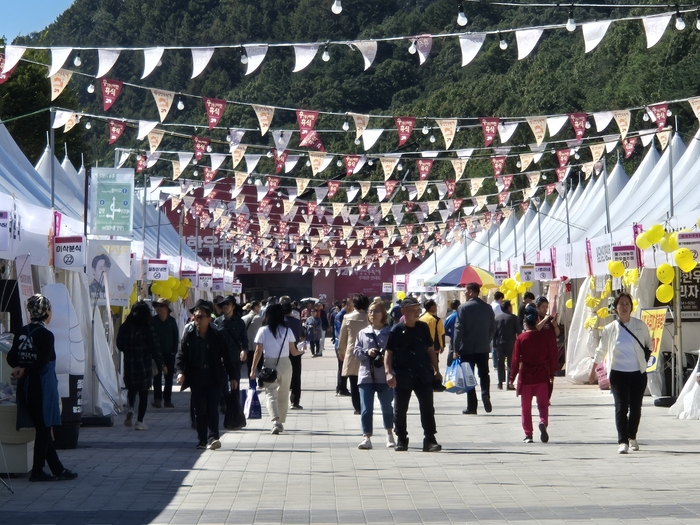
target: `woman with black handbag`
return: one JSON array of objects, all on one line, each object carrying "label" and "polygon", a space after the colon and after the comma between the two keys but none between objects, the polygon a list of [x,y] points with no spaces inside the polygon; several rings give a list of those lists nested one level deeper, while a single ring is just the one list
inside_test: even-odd
[{"label": "woman with black handbag", "polygon": [[371,324],[361,331],[357,336],[354,351],[355,358],[359,361],[358,386],[360,394],[361,408],[361,422],[363,434],[363,439],[358,448],[364,450],[372,449],[371,437],[373,433],[373,413],[375,392],[379,398],[383,419],[383,426],[387,433],[386,440],[386,448],[395,448],[395,442],[393,434],[393,410],[392,403],[395,391],[386,384],[386,374],[384,364],[385,349],[391,328],[387,323],[388,315],[384,304],[380,301],[375,300],[368,308],[368,318]]},{"label": "woman with black handbag", "polygon": [[631,317],[633,306],[632,297],[627,293],[621,293],[613,302],[618,317],[617,321],[608,324],[603,330],[590,375],[590,382],[595,381],[597,364],[604,360],[615,404],[615,418],[618,435],[618,453],[627,454],[630,449],[634,451],[638,451],[637,433],[641,417],[642,402],[647,383],[647,376],[646,372],[648,356],[652,343],[648,327],[643,321]]},{"label": "woman with black handbag", "polygon": [[289,405],[289,394],[292,375],[292,367],[289,357],[299,355],[295,345],[296,340],[292,330],[286,326],[283,305],[275,304],[266,308],[263,324],[255,338],[256,347],[250,374],[251,381],[256,379],[257,364],[264,355],[263,367],[257,375],[262,387],[265,391],[267,409],[273,424],[270,433],[277,434],[283,432]]}]

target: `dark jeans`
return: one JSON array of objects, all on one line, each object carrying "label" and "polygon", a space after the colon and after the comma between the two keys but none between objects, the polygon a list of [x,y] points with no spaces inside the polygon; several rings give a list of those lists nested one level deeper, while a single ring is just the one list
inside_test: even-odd
[{"label": "dark jeans", "polygon": [[[498,359],[497,367],[498,379],[498,384],[501,385],[508,382],[510,374],[510,368],[513,348],[497,347],[495,349],[497,353]],[[507,368],[506,365],[506,360],[507,362]]]},{"label": "dark jeans", "polygon": [[615,404],[615,418],[618,435],[618,444],[628,443],[630,439],[636,439],[638,429],[641,417],[642,402],[647,383],[647,374],[639,372],[621,372],[613,369],[610,373],[610,385]]},{"label": "dark jeans", "polygon": [[424,432],[424,436],[427,441],[435,442],[436,427],[433,402],[433,391],[432,386],[417,385],[412,389],[398,387],[395,389],[394,408],[394,424],[396,434],[399,440],[405,441],[407,437],[407,413],[412,391],[418,400],[422,427]]},{"label": "dark jeans", "polygon": [[146,412],[148,401],[148,391],[147,389],[140,391],[133,389],[128,389],[128,399],[129,409],[132,410],[135,404],[136,395],[138,394],[139,398],[139,403],[137,417],[137,421],[143,422],[144,417]]},{"label": "dark jeans", "polygon": [[320,341],[309,341],[310,350],[312,355],[320,355],[322,354],[321,350]]},{"label": "dark jeans", "polygon": [[171,403],[174,369],[175,359],[175,355],[169,354],[163,354],[163,360],[164,364],[167,368],[167,372],[164,376],[165,382],[164,389],[162,385],[163,377],[162,371],[154,376],[153,380],[154,398],[155,401],[159,401],[163,400],[167,403]]},{"label": "dark jeans", "polygon": [[302,355],[294,356],[290,355],[289,358],[292,368],[292,375],[290,387],[290,401],[292,405],[299,405],[300,401],[301,391],[302,360]]},{"label": "dark jeans", "polygon": [[359,389],[358,384],[358,376],[348,376],[350,384],[350,389],[352,404],[356,412],[361,412],[361,405]]},{"label": "dark jeans", "polygon": [[193,380],[190,385],[192,405],[194,409],[196,426],[199,442],[206,442],[209,440],[219,438],[219,414],[220,386],[213,381],[211,375],[206,369],[195,374]]},{"label": "dark jeans", "polygon": [[[489,353],[477,353],[475,354],[465,354],[461,356],[461,360],[470,364],[476,375],[478,367],[478,373],[481,391],[482,400],[490,397]],[[467,410],[476,412],[478,404],[475,387],[467,393]]]},{"label": "dark jeans", "polygon": [[29,413],[34,425],[36,433],[33,456],[32,475],[40,475],[43,470],[44,464],[47,463],[52,473],[56,476],[63,471],[64,467],[58,458],[53,439],[51,435],[51,427],[46,427],[43,418],[43,411],[41,406],[38,402],[36,407],[32,403],[28,407]]},{"label": "dark jeans", "polygon": [[[344,392],[348,391],[347,381],[347,377],[342,376],[343,361],[337,358],[338,365],[336,393]],[[338,351],[336,348],[336,356],[338,356]]]}]

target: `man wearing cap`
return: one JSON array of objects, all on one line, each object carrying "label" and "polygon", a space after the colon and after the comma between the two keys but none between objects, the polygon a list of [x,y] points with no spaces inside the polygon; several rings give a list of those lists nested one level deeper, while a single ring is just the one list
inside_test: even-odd
[{"label": "man wearing cap", "polygon": [[197,449],[207,449],[215,450],[221,447],[219,436],[219,417],[218,408],[220,396],[220,384],[225,373],[229,374],[231,387],[234,391],[238,386],[238,374],[240,370],[233,361],[226,341],[220,332],[210,325],[214,308],[211,302],[200,299],[190,311],[194,320],[185,327],[179,351],[176,357],[177,383],[181,385],[181,390],[191,388],[192,403],[194,407],[198,440]]},{"label": "man wearing cap", "polygon": [[[230,356],[233,363],[236,363],[237,372],[236,379],[240,378],[240,368],[241,356],[247,354],[249,343],[246,327],[244,321],[239,317],[236,299],[233,295],[227,295],[220,300],[218,305],[222,313],[214,322],[216,328],[220,330],[228,344]],[[221,384],[222,390],[220,403],[222,407],[222,412],[225,413],[225,400],[228,393],[228,379],[224,377]]]},{"label": "man wearing cap", "polygon": [[[466,287],[466,293],[467,301],[460,306],[455,324],[455,351],[453,357],[469,363],[476,373],[477,367],[479,378],[483,405],[486,412],[490,413],[492,409],[490,398],[489,354],[491,350],[491,343],[496,330],[495,316],[493,308],[479,297],[480,293],[480,285],[476,283],[469,283]],[[467,407],[462,413],[476,415],[478,405],[475,388],[467,392]]]},{"label": "man wearing cap", "polygon": [[[151,322],[160,343],[163,362],[167,370],[165,374],[159,371],[154,377],[153,383],[154,393],[154,401],[152,406],[156,408],[174,408],[172,401],[172,392],[175,357],[177,353],[179,344],[179,336],[177,322],[171,315],[171,311],[168,300],[163,298],[158,298],[152,303],[156,313]],[[163,390],[162,384],[163,374],[165,377],[165,385]]]},{"label": "man wearing cap", "polygon": [[411,393],[415,393],[418,400],[422,426],[424,433],[423,452],[439,452],[442,448],[435,440],[436,428],[433,400],[433,383],[442,379],[438,369],[438,354],[434,351],[433,340],[428,325],[418,319],[422,310],[416,298],[410,297],[403,300],[401,304],[401,312],[405,320],[394,325],[391,329],[387,343],[385,361],[387,385],[395,389],[394,416],[395,431],[397,435],[396,451],[408,451],[407,414]]}]

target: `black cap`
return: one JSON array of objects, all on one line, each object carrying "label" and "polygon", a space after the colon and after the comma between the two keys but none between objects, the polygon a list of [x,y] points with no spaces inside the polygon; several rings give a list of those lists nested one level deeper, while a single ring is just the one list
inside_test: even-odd
[{"label": "black cap", "polygon": [[202,309],[208,311],[210,315],[214,312],[213,304],[209,301],[203,299],[199,299],[194,306],[194,307],[189,310],[190,314],[194,314],[195,310]]},{"label": "black cap", "polygon": [[403,299],[401,303],[401,308],[404,308],[416,305],[420,306],[420,303],[413,297],[408,297],[404,299]]},{"label": "black cap", "polygon": [[235,296],[231,295],[227,295],[219,300],[215,305],[220,306],[229,301],[232,305],[236,305],[237,303]]}]

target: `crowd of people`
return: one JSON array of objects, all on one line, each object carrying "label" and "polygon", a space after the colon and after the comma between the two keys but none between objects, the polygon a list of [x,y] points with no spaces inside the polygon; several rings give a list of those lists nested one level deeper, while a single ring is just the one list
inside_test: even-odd
[{"label": "crowd of people", "polygon": [[[466,302],[452,300],[446,319],[439,318],[435,301],[427,300],[422,306],[415,297],[406,297],[389,308],[380,297],[371,300],[361,293],[333,305],[329,311],[315,300],[300,305],[287,296],[239,305],[235,296],[217,297],[214,302],[200,299],[189,311],[191,318],[180,335],[168,301],[160,298],[150,304],[140,301],[133,305],[117,336],[117,347],[124,355],[123,375],[128,403],[124,424],[144,432],[149,389],[153,386],[153,408],[173,408],[172,395],[173,381],[191,392],[190,411],[198,449],[215,450],[221,448],[219,417],[227,400],[241,388],[241,369],[245,369],[252,388],[257,384],[264,391],[271,435],[284,432],[288,409],[301,410],[301,357],[308,348],[313,358],[322,356],[328,330],[338,360],[336,396],[350,396],[355,415],[359,415],[362,437],[358,449],[372,449],[375,395],[379,401],[386,447],[399,451],[408,450],[407,410],[413,394],[418,401],[423,437],[422,451],[437,452],[443,449],[436,439],[434,392],[443,390],[439,359],[445,352],[447,367],[457,360],[478,374],[481,405],[487,414],[493,410],[490,393],[490,354],[497,374],[497,389],[513,390],[521,399],[521,419],[525,443],[533,443],[532,401],[535,397],[539,414],[540,441],[548,443],[549,407],[559,363],[557,343],[560,328],[549,313],[548,298],[526,292],[515,316],[512,303],[496,292],[491,305],[482,300],[480,285],[472,282],[465,287]],[[78,476],[60,463],[53,443],[52,426],[60,424],[53,334],[46,328],[51,320],[51,306],[47,298],[37,293],[26,304],[32,320],[16,336],[8,360],[18,381],[18,427],[33,426],[37,430],[31,481],[71,480]],[[652,343],[645,323],[632,317],[633,300],[623,292],[613,302],[618,320],[605,327],[592,363],[591,380],[596,376],[596,365],[604,361],[615,402],[615,416],[620,454],[639,450],[637,436],[646,381],[646,354]],[[479,405],[476,387],[467,392],[464,415],[477,415]],[[43,470],[47,462],[52,474]]]}]

